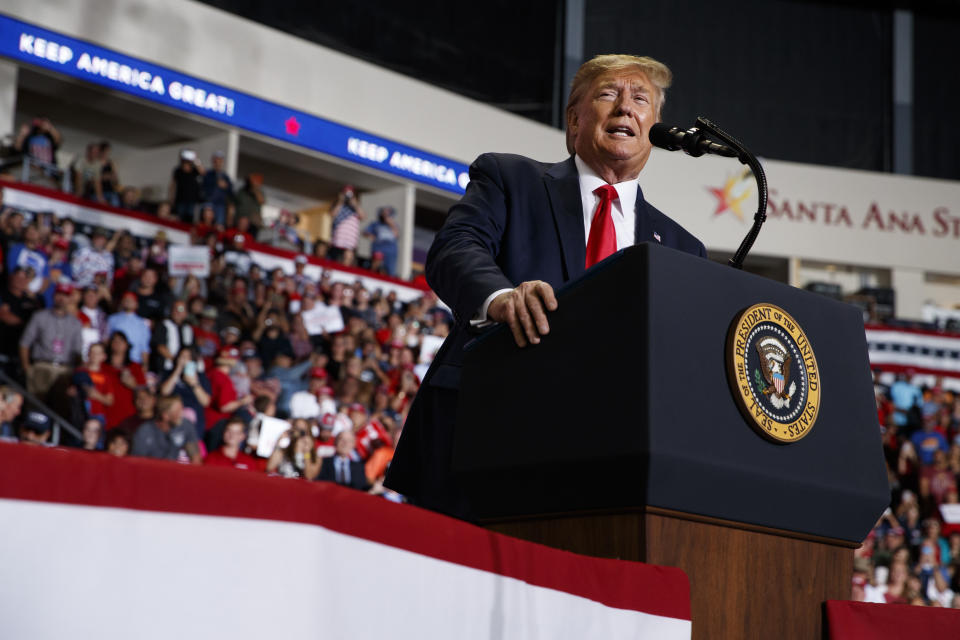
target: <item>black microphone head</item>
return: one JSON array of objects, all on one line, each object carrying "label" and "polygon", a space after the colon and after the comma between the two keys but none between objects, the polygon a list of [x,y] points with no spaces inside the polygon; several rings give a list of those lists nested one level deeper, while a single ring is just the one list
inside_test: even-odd
[{"label": "black microphone head", "polygon": [[680,142],[683,136],[683,132],[680,128],[671,126],[664,123],[654,123],[651,128],[648,136],[651,143],[656,146],[671,151],[679,150],[682,148]]}]

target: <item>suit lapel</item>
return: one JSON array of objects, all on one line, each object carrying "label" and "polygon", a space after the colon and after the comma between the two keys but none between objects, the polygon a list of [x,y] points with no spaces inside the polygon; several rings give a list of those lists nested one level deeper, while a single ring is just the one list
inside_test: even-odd
[{"label": "suit lapel", "polygon": [[651,226],[651,216],[641,188],[638,186],[635,208],[635,233],[634,244],[639,244],[650,240],[653,238],[652,234],[654,230]]},{"label": "suit lapel", "polygon": [[566,272],[566,280],[571,280],[579,276],[585,271],[586,245],[579,181],[573,156],[567,160],[554,165],[546,172],[545,183],[560,241],[561,249]]}]

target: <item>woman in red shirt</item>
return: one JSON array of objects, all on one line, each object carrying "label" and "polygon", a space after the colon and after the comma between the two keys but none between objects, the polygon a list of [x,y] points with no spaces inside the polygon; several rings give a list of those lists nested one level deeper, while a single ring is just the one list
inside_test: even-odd
[{"label": "woman in red shirt", "polygon": [[134,402],[134,390],[139,386],[146,384],[146,377],[140,364],[131,361],[129,356],[130,344],[125,335],[119,331],[115,331],[108,340],[108,359],[103,369],[113,378],[114,402],[107,410],[107,416],[106,428],[110,429],[136,413]]}]

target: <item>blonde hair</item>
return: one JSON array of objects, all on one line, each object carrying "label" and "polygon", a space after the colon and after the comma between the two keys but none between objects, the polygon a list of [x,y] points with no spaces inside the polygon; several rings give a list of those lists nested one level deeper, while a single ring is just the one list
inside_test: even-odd
[{"label": "blonde hair", "polygon": [[179,396],[171,394],[171,395],[160,396],[156,401],[155,410],[155,416],[158,418],[163,418],[164,414],[168,412],[175,404],[183,404],[182,400]]},{"label": "blonde hair", "polygon": [[[666,65],[650,57],[619,54],[605,54],[596,56],[582,65],[573,78],[565,112],[568,122],[572,110],[576,108],[593,82],[599,77],[609,72],[636,71],[643,72],[658,90],[655,99],[655,110],[658,121],[666,98],[666,89],[670,87],[672,82],[672,73]],[[566,144],[569,153],[574,155],[574,145],[573,134],[567,125]]]}]

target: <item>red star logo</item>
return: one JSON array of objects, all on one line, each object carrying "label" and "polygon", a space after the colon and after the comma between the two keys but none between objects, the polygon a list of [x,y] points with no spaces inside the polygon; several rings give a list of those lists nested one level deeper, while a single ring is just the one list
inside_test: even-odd
[{"label": "red star logo", "polygon": [[294,116],[291,116],[284,122],[286,133],[293,136],[298,136],[301,126]]},{"label": "red star logo", "polygon": [[[744,216],[741,206],[747,199],[750,195],[751,191],[749,188],[737,189],[739,183],[744,176],[732,176],[725,181],[723,188],[705,187],[717,199],[716,209],[713,216],[718,216],[722,214],[726,211],[731,211],[743,222]],[[742,191],[738,195],[736,191]]]},{"label": "red star logo", "polygon": [[714,213],[715,216],[720,214],[729,209],[729,204],[727,198],[727,194],[725,190],[716,188],[708,187],[708,189],[717,199],[717,207]]}]

